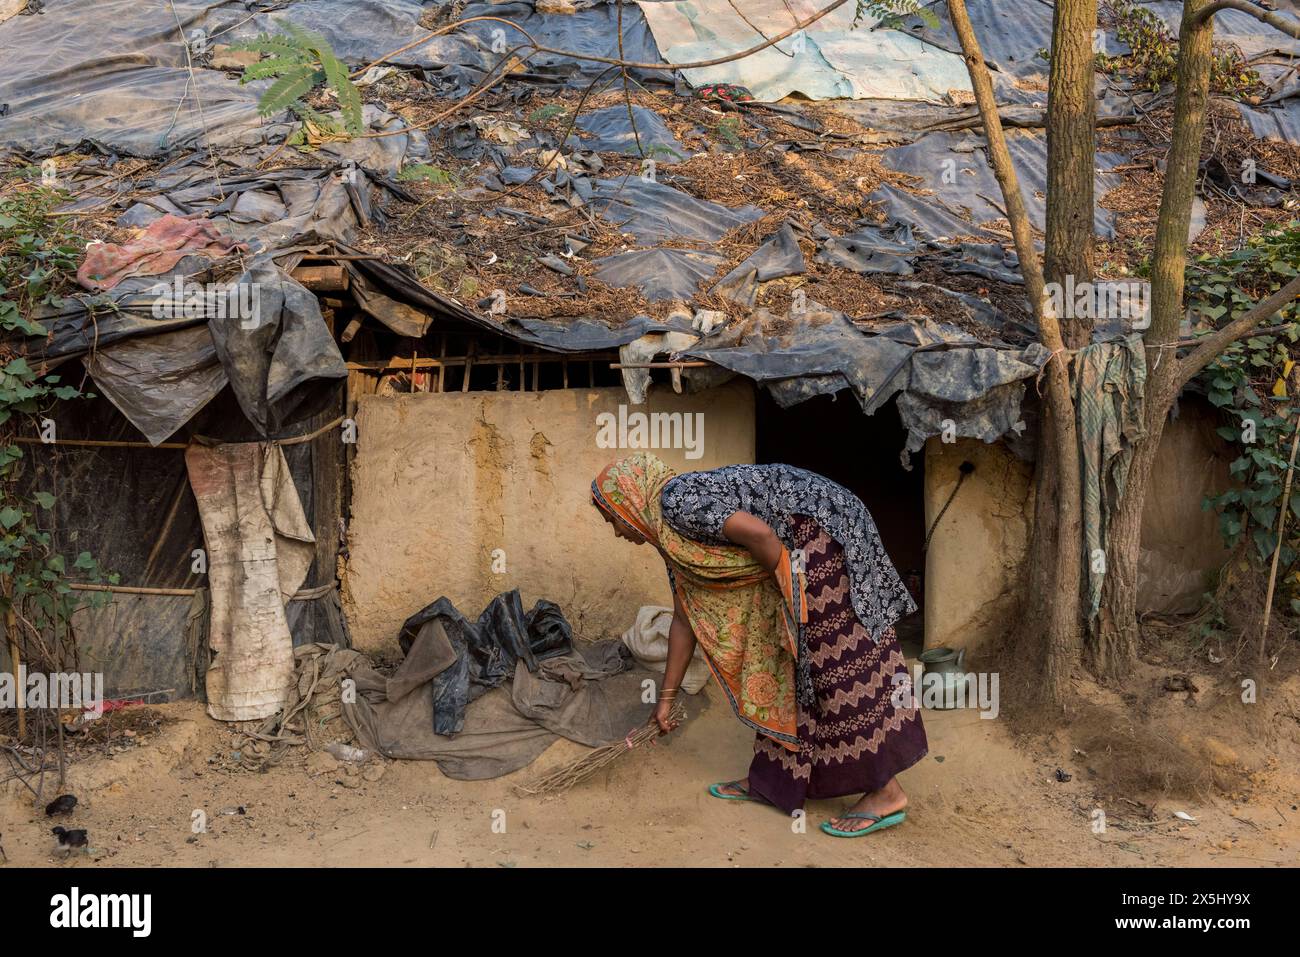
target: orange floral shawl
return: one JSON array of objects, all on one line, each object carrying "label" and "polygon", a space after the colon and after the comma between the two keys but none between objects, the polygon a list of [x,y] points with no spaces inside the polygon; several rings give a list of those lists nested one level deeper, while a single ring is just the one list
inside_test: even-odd
[{"label": "orange floral shawl", "polygon": [[799,623],[807,618],[802,576],[784,549],[775,576],[758,564],[748,550],[740,547],[706,545],[679,534],[661,516],[660,494],[675,472],[653,454],[638,453],[607,466],[592,483],[593,499],[597,507],[629,524],[656,547],[665,560],[678,598],[715,677],[727,694],[734,711],[743,722],[793,750],[798,748],[795,683],[795,661]]}]

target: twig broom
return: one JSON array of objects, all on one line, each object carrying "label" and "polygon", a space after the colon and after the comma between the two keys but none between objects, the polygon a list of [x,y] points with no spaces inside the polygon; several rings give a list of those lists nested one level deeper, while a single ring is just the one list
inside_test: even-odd
[{"label": "twig broom", "polygon": [[[517,785],[516,789],[523,794],[536,795],[565,791],[582,782],[637,748],[660,737],[662,733],[656,723],[650,723],[630,732],[623,742],[599,748],[569,764],[548,773],[525,785]],[[679,723],[686,718],[684,706],[675,700],[669,714],[669,719]]]}]

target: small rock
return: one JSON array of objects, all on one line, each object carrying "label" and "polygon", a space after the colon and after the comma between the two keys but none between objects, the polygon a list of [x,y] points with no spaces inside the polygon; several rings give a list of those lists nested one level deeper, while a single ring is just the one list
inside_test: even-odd
[{"label": "small rock", "polygon": [[362,772],[362,777],[365,781],[373,783],[378,781],[383,777],[387,770],[386,765],[379,763],[367,765]]},{"label": "small rock", "polygon": [[260,62],[261,54],[255,51],[234,50],[228,45],[217,44],[213,47],[212,68],[218,70],[240,70]]}]

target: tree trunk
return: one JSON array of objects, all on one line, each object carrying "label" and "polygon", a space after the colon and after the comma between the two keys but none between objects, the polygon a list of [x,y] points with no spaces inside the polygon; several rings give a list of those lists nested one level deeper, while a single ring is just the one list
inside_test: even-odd
[{"label": "tree trunk", "polygon": [[1188,237],[1209,96],[1213,29],[1211,20],[1198,21],[1197,14],[1210,0],[1186,0],[1180,36],[1173,132],[1166,162],[1166,172],[1155,242],[1151,295],[1151,323],[1145,337],[1148,374],[1143,412],[1145,434],[1135,442],[1125,493],[1113,514],[1108,532],[1107,568],[1103,585],[1103,615],[1091,655],[1091,665],[1100,677],[1119,678],[1129,673],[1136,661],[1138,642],[1137,615],[1137,569],[1140,552],[1141,516],[1151,472],[1167,415],[1182,385],[1180,367],[1174,349],[1182,320]]},{"label": "tree trunk", "polygon": [[[1064,284],[1069,275],[1078,283],[1091,281],[1094,273],[1095,149],[1096,121],[1094,36],[1097,25],[1097,0],[1057,0],[1054,10],[1047,117],[1047,196],[1045,276],[1047,282]],[[1092,318],[1063,316],[1061,322],[1065,346],[1076,350],[1091,341]]]},{"label": "tree trunk", "polygon": [[950,19],[962,48],[988,145],[988,156],[999,184],[1025,281],[1026,293],[1040,331],[1042,343],[1052,354],[1043,370],[1047,394],[1044,433],[1050,443],[1039,458],[1040,490],[1054,479],[1054,488],[1036,497],[1036,515],[1056,505],[1054,530],[1046,522],[1036,526],[1030,552],[1043,560],[1030,568],[1031,579],[1028,598],[1034,604],[1023,613],[1019,642],[1029,641],[1035,652],[1034,659],[1044,661],[1036,697],[1055,704],[1067,699],[1070,678],[1078,658],[1081,563],[1081,494],[1077,430],[1069,380],[1068,357],[1058,317],[1044,293],[1044,278],[1018,179],[1005,139],[989,72],[963,0],[948,0]]},{"label": "tree trunk", "polygon": [[[1059,0],[1054,10],[1047,119],[1048,170],[1045,281],[1063,286],[1071,276],[1076,283],[1090,281],[1093,276],[1095,121],[1093,36],[1097,21],[1096,0]],[[1081,659],[1079,623],[1082,581],[1082,537],[1077,440],[1072,434],[1066,443],[1058,433],[1058,417],[1050,414],[1041,417],[1036,463],[1034,518],[1028,554],[1032,605],[1022,620],[1017,652],[1039,663],[1040,673],[1047,676],[1041,697],[1049,702],[1061,702],[1070,675]],[[1067,349],[1077,349],[1091,339],[1091,319],[1066,315],[1060,318],[1062,342]],[[1068,412],[1073,425],[1074,408],[1071,400]],[[1048,623],[1047,636],[1041,633],[1042,622]],[[1068,473],[1066,489],[1062,485],[1063,471]]]}]

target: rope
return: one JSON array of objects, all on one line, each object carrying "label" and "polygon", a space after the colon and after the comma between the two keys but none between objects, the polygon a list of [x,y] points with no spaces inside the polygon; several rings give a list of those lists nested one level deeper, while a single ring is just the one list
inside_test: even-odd
[{"label": "rope", "polygon": [[974,465],[966,460],[959,468],[960,474],[957,482],[949,497],[932,524],[926,536],[923,546],[923,551],[928,551],[932,537],[939,523],[955,498],[957,493],[968,475],[974,471]]},{"label": "rope", "polygon": [[[93,591],[143,595],[168,596],[193,596],[200,589],[190,588],[173,588],[93,584],[85,583],[68,583],[71,589],[85,591]],[[332,582],[318,586],[300,589],[289,598],[290,601],[304,601],[321,597],[336,590],[336,583]]]},{"label": "rope", "polygon": [[[11,440],[19,443],[35,445],[57,445],[77,447],[132,448],[155,449],[170,449],[185,450],[191,443],[173,442],[165,442],[155,445],[149,442],[89,439],[59,439],[47,441],[39,437],[27,436],[15,436]],[[307,434],[266,440],[268,444],[283,446],[291,446],[311,441],[332,430],[344,422],[345,417],[341,416]],[[210,437],[195,434],[194,441],[204,445],[215,445],[226,444]]]}]

